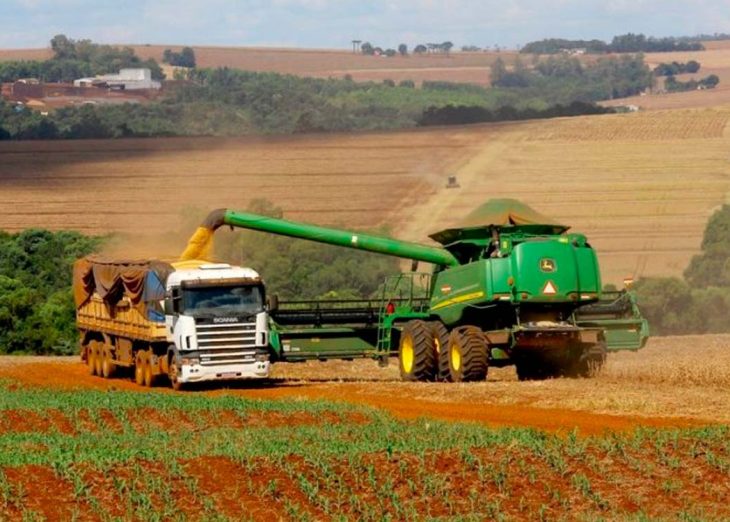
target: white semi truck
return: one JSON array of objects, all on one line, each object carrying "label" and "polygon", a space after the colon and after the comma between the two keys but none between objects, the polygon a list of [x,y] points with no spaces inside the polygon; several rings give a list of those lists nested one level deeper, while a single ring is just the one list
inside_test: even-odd
[{"label": "white semi truck", "polygon": [[133,370],[135,381],[142,386],[152,386],[161,375],[166,375],[173,388],[179,389],[188,383],[265,378],[269,376],[269,336],[264,284],[257,272],[247,268],[193,261],[170,264],[158,261],[122,261],[88,257],[77,261],[74,267],[74,293],[82,359],[88,366],[91,374],[109,378],[121,367]]}]

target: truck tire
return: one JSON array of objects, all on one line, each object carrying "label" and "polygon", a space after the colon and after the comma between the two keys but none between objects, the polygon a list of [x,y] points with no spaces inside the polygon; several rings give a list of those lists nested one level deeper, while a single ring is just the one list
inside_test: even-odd
[{"label": "truck tire", "polygon": [[144,350],[138,350],[135,356],[135,383],[141,386],[144,386],[145,375],[146,351]]},{"label": "truck tire", "polygon": [[437,369],[434,341],[431,329],[427,323],[421,320],[414,320],[407,322],[401,334],[399,349],[399,363],[401,378],[406,381],[426,381],[433,380]]},{"label": "truck tire", "polygon": [[99,376],[103,376],[103,350],[104,346],[102,342],[98,341],[92,341],[93,350],[94,354],[94,359],[95,375]]},{"label": "truck tire", "polygon": [[145,362],[144,363],[144,387],[153,387],[154,385],[155,377],[152,370],[152,350],[145,350],[144,353]]},{"label": "truck tire", "polygon": [[452,331],[449,338],[448,355],[450,377],[453,382],[482,381],[486,379],[488,371],[488,353],[486,340],[480,328],[470,326],[456,328]]},{"label": "truck tire", "polygon": [[171,386],[173,390],[178,391],[182,391],[184,387],[183,383],[179,381],[179,369],[174,359],[174,357],[170,357],[168,365],[168,378]]},{"label": "truck tire", "polygon": [[448,355],[449,337],[449,332],[442,322],[437,320],[429,323],[434,341],[434,346],[436,354],[436,361],[437,367],[436,376],[436,380],[442,382],[447,382],[451,381],[449,369],[449,359]]},{"label": "truck tire", "polygon": [[116,366],[113,359],[112,350],[110,346],[104,345],[102,349],[102,376],[107,379],[113,377],[116,369]]},{"label": "truck tire", "polygon": [[96,364],[94,351],[93,347],[96,342],[92,340],[87,343],[86,348],[86,361],[88,369],[89,374],[93,376],[96,375]]}]

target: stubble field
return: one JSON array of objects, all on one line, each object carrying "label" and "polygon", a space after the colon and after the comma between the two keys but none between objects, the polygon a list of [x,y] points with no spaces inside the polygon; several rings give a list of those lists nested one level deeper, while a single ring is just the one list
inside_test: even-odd
[{"label": "stubble field", "polygon": [[[600,256],[605,282],[620,283],[625,277],[680,275],[699,248],[706,221],[715,208],[726,202],[730,181],[727,156],[730,140],[726,130],[730,109],[722,108],[654,112],[397,132],[295,137],[222,139],[207,138],[100,141],[0,143],[0,229],[15,231],[30,227],[75,229],[94,234],[116,232],[133,236],[137,254],[174,258],[200,218],[216,207],[244,208],[252,199],[264,198],[282,207],[289,219],[360,229],[387,226],[396,237],[424,242],[428,233],[453,225],[485,200],[500,197],[516,198],[588,235]],[[457,174],[461,189],[445,189],[446,177]],[[229,232],[221,232],[219,241],[225,241]]]}]

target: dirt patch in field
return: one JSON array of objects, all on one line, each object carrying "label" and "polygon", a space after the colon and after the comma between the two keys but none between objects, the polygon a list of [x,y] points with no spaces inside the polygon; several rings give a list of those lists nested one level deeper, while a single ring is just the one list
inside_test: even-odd
[{"label": "dirt patch in field", "polygon": [[7,517],[11,520],[34,520],[39,516],[43,520],[94,520],[88,514],[81,503],[76,500],[71,483],[55,474],[51,468],[37,465],[29,465],[18,467],[10,467],[3,469],[5,486],[10,498],[4,499],[4,508],[0,508],[0,518]]},{"label": "dirt patch in field", "polygon": [[34,411],[20,410],[11,410],[3,411],[0,417],[0,434],[9,433],[47,433],[52,431],[56,431],[65,434],[74,434],[76,431],[73,425],[65,415],[56,410],[48,409],[50,410],[44,410],[42,415]]},{"label": "dirt patch in field", "polygon": [[242,513],[246,513],[253,520],[273,521],[300,518],[303,513],[318,520],[323,519],[323,512],[312,506],[293,480],[278,466],[263,459],[256,459],[248,462],[244,465],[223,457],[200,457],[186,462],[183,466],[186,472],[197,481],[200,492],[213,500],[217,511],[232,517],[240,517]]}]

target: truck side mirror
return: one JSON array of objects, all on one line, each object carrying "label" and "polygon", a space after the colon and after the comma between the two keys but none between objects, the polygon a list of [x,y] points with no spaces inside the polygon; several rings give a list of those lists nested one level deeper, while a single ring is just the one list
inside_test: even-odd
[{"label": "truck side mirror", "polygon": [[273,294],[267,297],[267,307],[269,312],[274,312],[278,310],[279,306],[279,301],[278,296],[277,294]]},{"label": "truck side mirror", "polygon": [[166,295],[164,303],[164,311],[166,315],[173,315],[179,312],[180,306],[181,295],[179,289],[174,289]]}]

